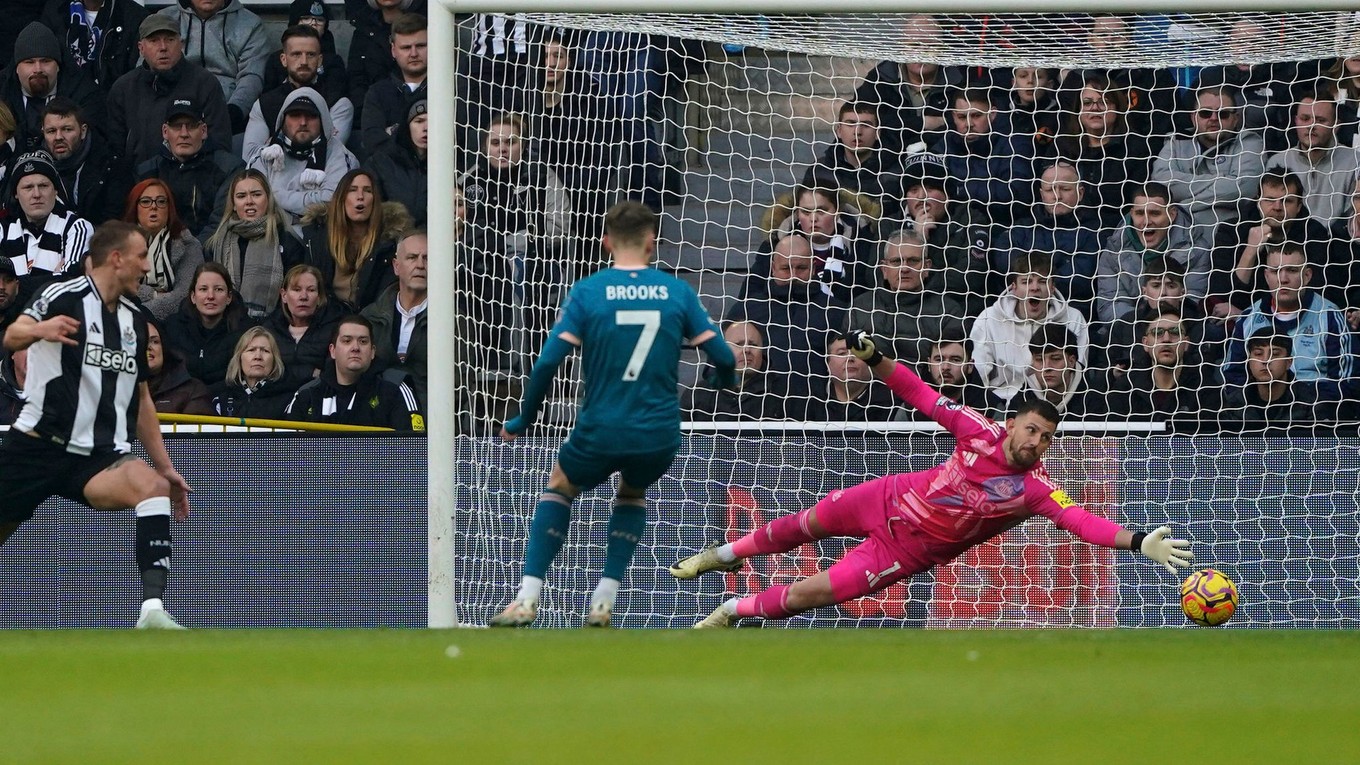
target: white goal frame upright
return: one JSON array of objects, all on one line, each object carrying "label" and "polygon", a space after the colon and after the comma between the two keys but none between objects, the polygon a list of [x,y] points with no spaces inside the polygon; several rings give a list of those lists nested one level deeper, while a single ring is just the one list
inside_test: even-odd
[{"label": "white goal frame upright", "polygon": [[[453,216],[436,212],[444,191],[456,183],[455,107],[456,91],[453,81],[458,52],[454,12],[501,12],[654,14],[662,7],[668,13],[770,14],[827,13],[827,3],[802,0],[677,0],[663,5],[651,0],[525,0],[511,4],[490,0],[435,0],[429,7],[430,134],[429,151],[429,182],[436,211],[428,220],[430,240],[438,249],[455,238]],[[429,360],[428,445],[428,628],[458,627],[454,571],[455,424],[458,395],[455,371],[459,362],[453,353],[435,353]],[[971,12],[1042,13],[1192,13],[1278,11],[1285,9],[1281,0],[1191,0],[1175,4],[1133,0],[915,0],[843,0],[834,5],[835,13],[967,13]],[[436,301],[430,304],[428,323],[431,338],[453,338],[456,333],[456,306],[450,301]],[[449,258],[432,257],[428,273],[430,292],[456,296],[456,270]],[[1289,13],[1321,11],[1348,12],[1360,10],[1354,0],[1305,0],[1288,4]]]}]

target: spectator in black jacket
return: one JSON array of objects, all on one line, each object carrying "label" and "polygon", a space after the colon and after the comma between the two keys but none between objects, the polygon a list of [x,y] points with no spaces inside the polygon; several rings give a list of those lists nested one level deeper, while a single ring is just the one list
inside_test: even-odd
[{"label": "spectator in black jacket", "polygon": [[1228,384],[1224,390],[1222,411],[1225,422],[1240,421],[1246,427],[1305,425],[1315,421],[1316,413],[1306,388],[1294,384],[1295,378],[1291,368],[1293,360],[1293,343],[1290,337],[1270,327],[1262,327],[1247,340],[1246,378],[1243,384]]},{"label": "spectator in black jacket", "polygon": [[[961,324],[955,324],[946,330],[943,337],[932,345],[926,361],[922,366],[922,379],[937,389],[941,395],[980,412],[985,412],[989,405],[986,388],[972,361],[972,341],[966,335]],[[910,409],[908,419],[929,420],[928,416],[914,409]]]},{"label": "spectator in black jacket", "polygon": [[160,14],[151,14],[139,26],[139,50],[144,60],[143,65],[125,74],[114,83],[108,97],[109,137],[116,152],[138,165],[157,156],[164,139],[162,129],[171,101],[188,100],[202,110],[209,137],[218,147],[232,146],[232,128],[222,87],[215,76],[202,67],[185,59],[183,42],[176,21]]},{"label": "spectator in black jacket", "polygon": [[311,422],[389,428],[394,430],[423,432],[425,427],[412,390],[404,383],[394,383],[387,380],[373,366],[376,354],[371,323],[359,315],[348,315],[339,321],[329,347],[330,357],[335,364],[328,365],[319,377],[300,388],[288,408],[288,416],[292,419]]},{"label": "spectator in black jacket", "polygon": [[210,393],[204,383],[189,374],[185,361],[177,350],[165,347],[159,323],[153,320],[147,322],[147,350],[148,386],[156,412],[198,415],[215,415]]},{"label": "spectator in black jacket", "polygon": [[[945,127],[945,113],[951,107],[944,89],[958,79],[956,72],[932,63],[884,61],[868,73],[857,87],[853,101],[877,104],[880,129],[879,138],[887,152],[902,153],[913,144],[920,142],[930,143],[941,135]],[[926,14],[914,14],[903,21],[903,37],[914,47],[935,46],[945,34],[933,17]]]},{"label": "spectator in black jacket", "polygon": [[784,397],[766,373],[765,353],[766,342],[763,330],[757,323],[750,321],[724,322],[723,335],[734,353],[738,383],[734,388],[717,387],[708,375],[699,386],[685,391],[682,407],[687,420],[725,422],[782,419],[784,415]]},{"label": "spectator in black jacket", "polygon": [[231,417],[280,420],[286,419],[286,409],[297,389],[288,383],[287,368],[280,359],[280,351],[272,333],[263,327],[256,326],[244,330],[235,346],[227,370],[225,379],[210,388],[216,414]]},{"label": "spectator in black jacket", "polygon": [[247,168],[234,175],[229,186],[228,201],[220,224],[205,245],[205,259],[222,264],[237,285],[242,304],[253,321],[258,321],[272,311],[277,303],[284,275],[290,268],[304,261],[304,250],[276,203],[268,182],[259,171]]},{"label": "spectator in black jacket", "polygon": [[391,28],[391,52],[397,67],[392,75],[372,83],[366,92],[361,119],[364,152],[371,154],[393,139],[399,126],[405,122],[412,102],[426,98],[427,52],[428,33],[426,19],[417,14],[406,14],[393,21]]},{"label": "spectator in black jacket", "polygon": [[622,127],[615,100],[604,94],[596,81],[576,66],[574,52],[560,34],[553,33],[542,45],[542,63],[525,99],[524,109],[531,154],[556,173],[567,188],[573,215],[572,230],[576,239],[575,256],[580,266],[578,273],[584,276],[607,264],[608,259],[599,244],[605,212],[616,196],[608,191],[609,177],[617,163]]},{"label": "spectator in black jacket", "polygon": [[136,0],[85,0],[78,2],[63,0],[50,0],[40,20],[65,42],[65,55],[105,93],[119,77],[136,67],[140,56],[137,44],[137,29],[149,12]]},{"label": "spectator in black jacket", "polygon": [[1139,325],[1140,345],[1134,355],[1134,365],[1128,375],[1126,396],[1112,396],[1112,410],[1135,419],[1157,421],[1180,420],[1196,421],[1208,416],[1215,417],[1220,408],[1221,378],[1216,365],[1206,364],[1191,336],[1191,331],[1181,316],[1172,311],[1165,310]]},{"label": "spectator in black jacket", "polygon": [[101,135],[93,131],[83,111],[75,102],[63,97],[56,97],[49,101],[44,109],[43,126],[44,147],[52,157],[67,194],[68,206],[80,216],[96,224],[120,217],[131,182],[131,168],[111,151]]},{"label": "spectator in black jacket", "polygon": [[834,179],[834,186],[853,192],[873,201],[877,208],[874,214],[885,219],[901,220],[901,168],[899,154],[884,149],[879,142],[879,127],[878,108],[872,103],[846,101],[840,105],[834,129],[835,140],[804,173],[800,185],[805,187],[826,186],[829,179]]},{"label": "spectator in black jacket", "polygon": [[223,381],[237,341],[250,324],[245,308],[234,288],[230,274],[221,263],[205,262],[195,272],[189,297],[178,312],[164,322],[164,341],[167,346],[175,349],[184,357],[189,373],[206,384],[212,385]]},{"label": "spectator in black jacket", "polygon": [[423,99],[412,103],[407,119],[398,130],[395,141],[390,142],[373,154],[364,165],[376,174],[383,197],[405,206],[416,227],[423,226],[427,220],[428,178],[428,125],[427,102]]},{"label": "spectator in black jacket", "polygon": [[[300,25],[314,29],[321,38],[321,56],[316,66],[317,76],[328,84],[318,89],[327,98],[331,98],[330,87],[338,87],[340,96],[350,98],[348,73],[343,58],[338,54],[334,36],[329,27],[330,13],[324,0],[294,0],[290,6],[288,21],[288,28]],[[266,91],[287,81],[289,74],[283,55],[284,51],[280,49],[267,57],[264,78],[264,86]]]},{"label": "spectator in black jacket", "polygon": [[328,345],[336,324],[343,315],[343,310],[327,300],[325,292],[321,288],[321,273],[314,267],[303,263],[292,267],[284,277],[279,303],[262,324],[273,334],[278,345],[277,359],[286,367],[292,383],[297,387],[317,376],[328,358]]},{"label": "spectator in black jacket", "polygon": [[228,180],[244,168],[244,162],[233,153],[208,142],[208,130],[202,105],[190,99],[174,99],[167,106],[162,129],[163,140],[158,155],[137,165],[135,174],[139,180],[158,178],[167,184],[174,196],[177,209],[187,229],[202,242],[207,240],[216,229],[227,202]]},{"label": "spectator in black jacket", "polygon": [[826,351],[826,365],[830,373],[823,394],[812,398],[803,417],[793,412],[793,418],[811,422],[885,422],[895,419],[897,406],[895,397],[886,384],[874,378],[867,365],[849,352],[844,336],[832,336]]},{"label": "spectator in black jacket", "polygon": [[105,124],[106,102],[104,93],[77,68],[63,60],[61,46],[52,31],[36,20],[25,28],[16,42],[12,69],[7,69],[4,80],[0,84],[0,97],[9,107],[17,122],[17,149],[24,151],[42,147],[42,131],[43,109],[50,100],[58,96],[68,98],[80,106],[89,123],[102,132]]},{"label": "spectator in black jacket", "polygon": [[350,42],[347,61],[347,71],[350,83],[350,97],[356,109],[356,123],[361,119],[364,98],[371,85],[396,71],[396,65],[391,53],[391,26],[395,19],[406,13],[426,14],[428,0],[345,0],[346,14],[354,29]]}]

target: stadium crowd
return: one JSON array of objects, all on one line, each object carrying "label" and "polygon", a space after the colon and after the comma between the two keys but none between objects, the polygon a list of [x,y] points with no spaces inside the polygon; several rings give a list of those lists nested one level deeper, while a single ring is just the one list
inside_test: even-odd
[{"label": "stadium crowd", "polygon": [[[1043,396],[1072,419],[1294,424],[1354,418],[1358,391],[1352,333],[1360,323],[1360,151],[1355,147],[1360,58],[1178,71],[1153,69],[979,69],[893,61],[873,67],[839,108],[828,146],[809,167],[789,167],[793,191],[770,200],[760,247],[722,325],[738,359],[739,387],[687,389],[684,404],[694,420],[881,420],[909,418],[839,338],[861,328],[949,395],[1001,418],[1027,396]],[[7,67],[0,78],[0,322],[9,321],[43,283],[77,274],[94,225],[121,218],[147,231],[153,267],[139,296],[158,327],[153,389],[166,410],[418,428],[425,403],[427,151],[425,0],[344,0],[353,35],[342,57],[322,0],[296,0],[277,40],[240,0],[185,0],[151,13],[131,0],[26,0],[37,19],[0,44]],[[534,28],[515,15],[479,14],[463,19],[470,43],[458,67],[460,175],[457,187],[435,193],[456,215],[458,240],[447,249],[465,275],[462,304],[471,386],[521,375],[572,282],[606,263],[598,242],[604,210],[624,196],[662,207],[670,190],[659,157],[662,98],[704,61],[702,47],[635,35]],[[1067,33],[1102,51],[1134,46],[1133,17],[1098,15],[1064,20]],[[909,16],[901,33],[915,43],[975,34],[966,18]],[[23,397],[23,358],[0,364],[0,419]],[[1218,30],[1228,40],[1264,38],[1263,20]],[[311,401],[369,399],[383,406],[341,407]]]}]

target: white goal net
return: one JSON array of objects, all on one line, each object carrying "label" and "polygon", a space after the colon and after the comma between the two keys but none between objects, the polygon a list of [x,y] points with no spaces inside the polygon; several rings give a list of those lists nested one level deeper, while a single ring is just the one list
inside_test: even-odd
[{"label": "white goal net", "polygon": [[[621,626],[688,626],[731,593],[742,595],[824,568],[847,548],[837,539],[694,583],[673,582],[664,569],[676,559],[812,504],[827,492],[892,472],[928,469],[949,455],[953,440],[904,408],[834,341],[847,328],[865,329],[947,394],[1001,420],[1025,396],[1048,397],[1070,423],[1046,460],[1050,475],[1086,508],[1138,530],[1166,523],[1195,543],[1197,565],[1219,567],[1238,582],[1243,604],[1231,626],[1355,627],[1360,617],[1360,448],[1352,319],[1360,324],[1360,16],[1339,12],[1218,14],[888,15],[541,14],[473,15],[462,21],[458,70],[460,387],[455,549],[460,618],[480,624],[514,595],[534,504],[576,413],[574,372],[568,364],[530,436],[502,445],[494,428],[514,412],[528,368],[571,282],[606,263],[597,239],[604,209],[620,199],[642,200],[662,214],[657,263],[694,286],[743,364],[740,391],[712,391],[697,353],[681,371],[687,437],[672,469],[653,491],[648,528],[614,612]],[[790,626],[1179,626],[1178,581],[1145,560],[1088,546],[1037,519],[947,566],[870,598],[791,619]],[[607,485],[576,502],[570,539],[548,576],[542,625],[579,626],[603,560],[611,491]]]}]

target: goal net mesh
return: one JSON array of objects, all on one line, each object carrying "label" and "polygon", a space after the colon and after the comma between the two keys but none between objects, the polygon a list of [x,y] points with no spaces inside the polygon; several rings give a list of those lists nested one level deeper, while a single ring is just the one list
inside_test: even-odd
[{"label": "goal net mesh", "polygon": [[[680,370],[686,438],[670,472],[650,493],[648,529],[619,594],[615,625],[687,627],[726,598],[808,575],[833,563],[854,540],[832,540],[688,583],[671,580],[665,567],[712,541],[726,541],[838,489],[890,473],[929,469],[950,456],[954,441],[882,389],[834,340],[846,328],[863,328],[948,395],[1001,420],[1028,395],[1055,401],[1069,423],[1044,462],[1074,502],[1136,530],[1166,524],[1195,543],[1196,567],[1219,567],[1238,583],[1243,604],[1230,626],[1354,627],[1360,617],[1360,444],[1354,433],[1354,355],[1347,309],[1360,308],[1357,100],[1360,96],[1360,19],[1348,12],[1132,15],[473,15],[462,22],[458,70],[460,374],[456,539],[457,596],[462,620],[481,624],[514,596],[533,510],[576,412],[579,372],[569,359],[530,434],[506,445],[495,434],[515,411],[526,374],[571,283],[608,262],[598,243],[603,211],[620,199],[642,200],[661,214],[657,264],[690,282],[738,355],[742,390],[712,391],[703,359],[690,352]],[[790,619],[788,626],[1181,626],[1178,578],[1144,559],[1084,544],[1036,518],[957,560],[872,597]],[[540,625],[579,626],[604,560],[612,483],[575,502],[570,537],[548,576]]]}]

